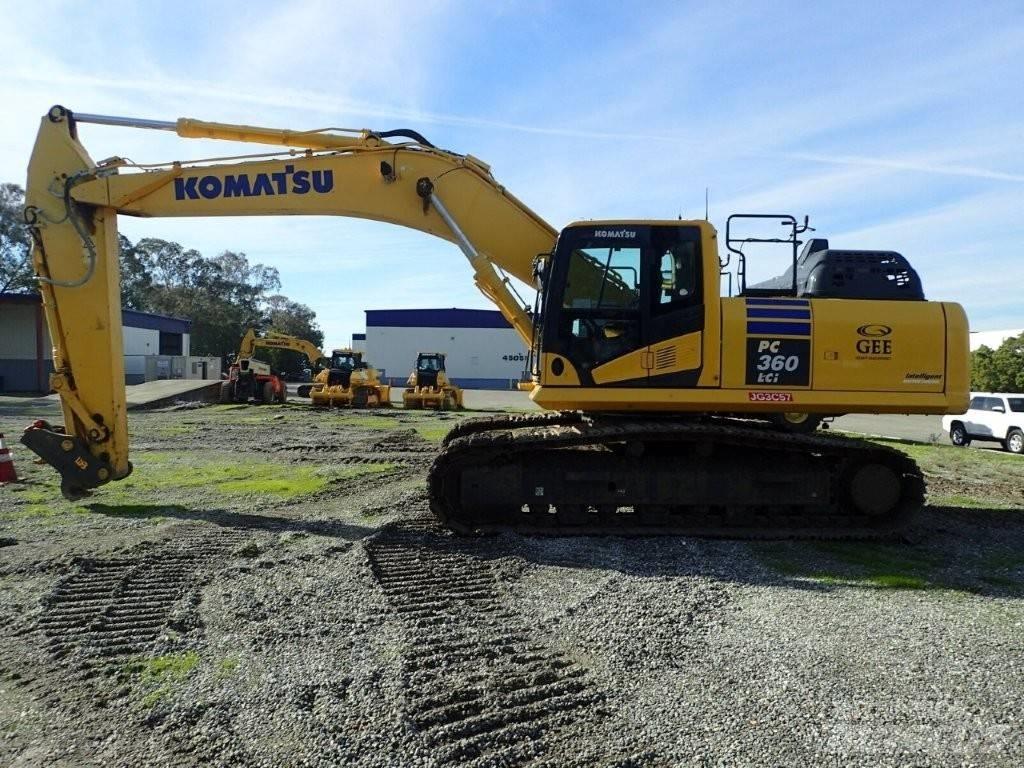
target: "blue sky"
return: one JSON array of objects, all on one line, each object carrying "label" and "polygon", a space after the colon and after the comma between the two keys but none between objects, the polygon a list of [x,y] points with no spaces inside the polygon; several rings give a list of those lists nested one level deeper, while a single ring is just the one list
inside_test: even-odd
[{"label": "blue sky", "polygon": [[[780,211],[803,215],[837,247],[885,247],[903,252],[921,273],[928,298],[960,301],[976,329],[1024,328],[1024,2],[811,3],[412,2],[19,2],[0,0],[0,45],[6,60],[0,84],[0,180],[22,182],[39,117],[55,102],[79,111],[167,119],[183,116],[297,129],[324,127],[415,128],[439,145],[489,161],[498,180],[556,227],[578,218],[703,218],[705,186],[711,189],[711,220],[721,228],[732,211]],[[319,218],[139,220],[121,218],[121,231],[133,240],[146,236],[170,238],[211,255],[228,247],[281,270],[284,293],[315,308],[330,345],[341,345],[363,327],[363,309],[436,306],[487,307],[456,247],[419,233],[372,222]],[[86,126],[80,136],[95,160],[118,154],[141,162],[221,155],[235,149],[223,143],[181,140],[169,134]]]}]

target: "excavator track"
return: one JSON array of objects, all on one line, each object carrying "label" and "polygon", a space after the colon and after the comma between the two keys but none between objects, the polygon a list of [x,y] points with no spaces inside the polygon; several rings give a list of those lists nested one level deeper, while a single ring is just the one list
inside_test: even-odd
[{"label": "excavator track", "polygon": [[466,420],[450,433],[429,474],[431,509],[444,524],[460,533],[514,532],[551,535],[689,535],[736,538],[883,538],[905,527],[924,501],[924,479],[915,462],[901,452],[865,441],[832,435],[784,433],[737,419],[663,420],[610,415],[594,417],[579,413],[551,413]]}]

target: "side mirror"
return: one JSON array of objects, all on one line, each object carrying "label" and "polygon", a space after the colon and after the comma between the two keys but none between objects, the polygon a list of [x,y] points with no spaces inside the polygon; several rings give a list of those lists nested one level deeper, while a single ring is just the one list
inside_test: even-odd
[{"label": "side mirror", "polygon": [[992,411],[1001,413],[1005,413],[1005,409],[1003,406],[999,405],[1000,406],[993,406]]}]

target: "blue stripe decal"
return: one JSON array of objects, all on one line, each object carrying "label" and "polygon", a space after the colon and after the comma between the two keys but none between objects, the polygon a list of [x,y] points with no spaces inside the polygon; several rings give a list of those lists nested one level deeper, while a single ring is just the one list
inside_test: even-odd
[{"label": "blue stripe decal", "polygon": [[759,299],[747,298],[745,301],[748,306],[766,306],[770,307],[789,306],[808,307],[810,302],[805,299]]},{"label": "blue stripe decal", "polygon": [[748,335],[776,335],[811,336],[811,323],[803,323],[765,322],[748,321],[747,326],[747,331]]},{"label": "blue stripe decal", "polygon": [[747,318],[767,318],[790,319],[811,320],[811,314],[809,309],[781,309],[761,308],[747,307]]}]

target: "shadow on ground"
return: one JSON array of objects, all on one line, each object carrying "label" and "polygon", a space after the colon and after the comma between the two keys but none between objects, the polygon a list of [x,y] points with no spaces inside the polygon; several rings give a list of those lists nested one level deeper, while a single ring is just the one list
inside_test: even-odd
[{"label": "shadow on ground", "polygon": [[343,539],[347,541],[357,541],[374,533],[377,529],[366,526],[355,525],[339,521],[305,520],[279,516],[238,513],[220,509],[195,509],[177,505],[145,504],[96,504],[86,506],[92,512],[110,517],[126,519],[172,519],[191,522],[206,522],[220,527],[276,533],[289,532],[300,532]]},{"label": "shadow on ground", "polygon": [[439,533],[422,534],[420,545],[483,559],[519,558],[528,563],[566,568],[610,570],[641,577],[704,577],[745,584],[783,586],[801,590],[828,591],[855,589],[914,591],[944,591],[1016,599],[1024,598],[1024,510],[925,507],[918,522],[901,539],[884,541],[742,541],[680,537],[529,537],[512,534],[475,538]]}]

